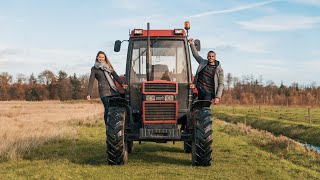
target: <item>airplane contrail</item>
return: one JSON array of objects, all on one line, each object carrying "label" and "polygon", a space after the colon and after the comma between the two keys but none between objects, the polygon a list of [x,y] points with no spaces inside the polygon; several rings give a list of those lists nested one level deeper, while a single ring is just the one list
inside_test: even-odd
[{"label": "airplane contrail", "polygon": [[218,14],[231,13],[244,10],[251,9],[257,7],[263,6],[274,2],[279,0],[271,0],[263,2],[249,4],[236,7],[228,9],[221,10],[215,11],[211,11],[197,14],[187,17],[190,18],[196,18],[210,15],[214,14]]}]

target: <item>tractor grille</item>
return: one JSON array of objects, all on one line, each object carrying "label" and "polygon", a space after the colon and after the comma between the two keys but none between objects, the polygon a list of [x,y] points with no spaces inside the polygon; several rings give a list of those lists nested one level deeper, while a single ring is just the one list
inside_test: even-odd
[{"label": "tractor grille", "polygon": [[146,103],[145,106],[145,119],[146,121],[161,120],[175,120],[176,118],[176,104],[174,103],[156,104],[158,103]]},{"label": "tractor grille", "polygon": [[145,92],[175,92],[177,91],[176,87],[176,84],[164,84],[158,83],[160,84],[150,83],[146,83],[145,86]]}]

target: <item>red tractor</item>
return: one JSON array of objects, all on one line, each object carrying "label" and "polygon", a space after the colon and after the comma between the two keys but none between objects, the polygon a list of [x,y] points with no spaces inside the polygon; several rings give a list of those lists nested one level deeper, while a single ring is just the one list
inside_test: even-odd
[{"label": "red tractor", "polygon": [[[128,153],[133,152],[133,141],[150,141],[160,143],[165,143],[169,141],[184,141],[184,152],[188,153],[192,153],[192,165],[199,166],[211,166],[212,140],[212,116],[210,108],[211,101],[199,101],[196,96],[191,67],[190,51],[189,51],[187,35],[190,26],[189,22],[185,22],[185,29],[157,30],[150,30],[148,22],[147,30],[139,29],[132,30],[128,42],[128,48],[126,66],[126,72],[124,76],[125,81],[128,87],[121,96],[110,99],[110,109],[107,124],[107,145],[108,163],[114,165],[126,164],[128,157]],[[114,52],[119,52],[122,41],[116,40],[114,48]],[[200,50],[200,40],[194,40],[198,51]]]}]

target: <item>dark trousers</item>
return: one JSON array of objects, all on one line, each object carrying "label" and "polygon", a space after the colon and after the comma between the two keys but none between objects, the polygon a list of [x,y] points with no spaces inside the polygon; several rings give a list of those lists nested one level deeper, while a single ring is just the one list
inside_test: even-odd
[{"label": "dark trousers", "polygon": [[198,88],[198,100],[207,100],[211,101],[215,96],[215,94],[213,93],[211,93],[204,91],[200,88]]},{"label": "dark trousers", "polygon": [[105,96],[101,98],[102,102],[104,106],[104,110],[105,108],[104,112],[104,116],[105,126],[107,124],[107,120],[109,109],[109,103],[110,97],[109,96]]}]

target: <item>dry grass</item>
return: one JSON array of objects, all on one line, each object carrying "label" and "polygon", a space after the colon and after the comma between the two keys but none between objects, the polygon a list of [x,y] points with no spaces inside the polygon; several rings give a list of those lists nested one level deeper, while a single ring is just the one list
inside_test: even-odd
[{"label": "dry grass", "polygon": [[102,117],[103,107],[101,104],[85,102],[76,103],[53,101],[32,102],[20,101],[10,101],[6,102],[0,102],[0,160],[16,159],[20,157],[24,154],[32,151],[32,149],[40,145],[48,142],[55,141],[68,137],[72,137],[76,138],[77,134],[77,129],[75,125],[87,125],[99,123],[98,119]]}]

